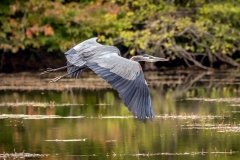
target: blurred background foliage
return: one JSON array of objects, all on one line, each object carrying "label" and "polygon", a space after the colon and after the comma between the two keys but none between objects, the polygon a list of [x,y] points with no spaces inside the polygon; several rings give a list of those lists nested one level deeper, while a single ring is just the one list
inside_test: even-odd
[{"label": "blurred background foliage", "polygon": [[2,0],[0,6],[0,45],[1,63],[0,67],[4,66],[4,53],[18,53],[35,52],[40,54],[44,51],[54,54],[66,51],[78,43],[89,38],[98,36],[100,42],[110,45],[115,45],[120,48],[124,57],[131,55],[147,53],[163,57],[169,57],[172,61],[181,59],[184,64],[189,67],[196,66],[205,69],[215,68],[219,63],[231,66],[239,67],[240,37],[240,5],[239,0],[178,0],[143,0],[141,1],[133,0],[43,0],[39,1],[33,0]]}]

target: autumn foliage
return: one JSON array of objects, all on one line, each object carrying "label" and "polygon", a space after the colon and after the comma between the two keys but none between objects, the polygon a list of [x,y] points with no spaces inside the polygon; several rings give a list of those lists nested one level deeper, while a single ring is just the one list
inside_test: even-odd
[{"label": "autumn foliage", "polygon": [[28,49],[33,49],[38,50],[45,49],[49,52],[64,52],[76,44],[88,38],[98,36],[101,42],[112,45],[120,45],[127,49],[125,55],[132,54],[141,54],[146,53],[164,57],[170,57],[171,60],[178,59],[182,59],[188,67],[195,66],[206,69],[213,67],[215,63],[219,62],[239,67],[238,58],[240,47],[240,2],[233,0],[224,0],[220,1],[216,0],[211,1],[201,0],[169,1],[153,0],[144,0],[140,1],[134,0],[117,0],[113,1],[103,0],[88,0],[82,1],[72,0],[57,0],[53,1],[43,0],[39,1],[33,0],[4,0],[1,2],[0,19],[0,48],[2,53],[9,52],[14,53]]}]

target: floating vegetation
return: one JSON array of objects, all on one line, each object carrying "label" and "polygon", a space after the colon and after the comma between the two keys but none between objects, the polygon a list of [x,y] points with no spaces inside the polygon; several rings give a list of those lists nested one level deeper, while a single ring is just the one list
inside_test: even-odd
[{"label": "floating vegetation", "polygon": [[[193,155],[191,156],[198,155],[213,154],[231,154],[236,153],[232,151],[226,152],[227,151],[223,152],[207,152],[201,151],[203,152],[190,152],[170,153],[166,152],[162,153],[149,153],[151,152],[146,153],[130,154],[124,154],[124,156],[148,156],[146,157],[155,156],[161,156],[159,155],[168,156],[173,156],[188,155]],[[117,155],[116,153],[115,155]]]},{"label": "floating vegetation", "polygon": [[240,111],[225,111],[227,112],[236,113],[240,113]]},{"label": "floating vegetation", "polygon": [[112,104],[94,104],[97,106],[107,106]]},{"label": "floating vegetation", "polygon": [[[158,119],[156,118],[163,119],[212,119],[219,118],[230,117],[227,115],[208,115],[204,116],[192,115],[170,115],[167,114],[163,115],[156,115],[155,118]],[[100,116],[96,117],[92,116],[90,117],[85,117],[88,118],[95,118],[110,119],[117,119],[132,118],[138,118],[134,116]]]},{"label": "floating vegetation", "polygon": [[90,117],[93,118],[97,118],[110,119],[115,119],[128,118],[136,118],[133,116],[102,116],[100,117]]},{"label": "floating vegetation", "polygon": [[87,104],[83,104],[69,103],[55,104],[55,102],[53,101],[48,102],[50,103],[38,102],[4,102],[0,103],[0,107],[9,106],[13,107],[26,106],[41,107],[57,107],[72,106],[80,106],[85,105]]},{"label": "floating vegetation", "polygon": [[33,158],[40,158],[47,157],[50,155],[48,154],[38,154],[32,153],[34,154],[30,153],[26,153],[22,152],[23,153],[18,153],[14,152],[16,153],[6,153],[0,154],[0,159],[9,159],[7,158],[18,159]]},{"label": "floating vegetation", "polygon": [[46,119],[61,118],[85,118],[85,116],[70,116],[66,117],[55,115],[32,115],[16,114],[4,114],[0,115],[1,120],[2,119],[7,118],[14,118],[29,119]]},{"label": "floating vegetation", "polygon": [[[62,75],[66,72],[59,72],[48,75],[47,74],[42,76],[36,76],[36,74],[29,73],[25,73],[5,74],[0,73],[0,90],[59,90],[63,90],[84,88],[90,90],[112,88],[109,84],[99,77],[94,73],[92,71],[83,73],[80,79],[74,79],[64,78],[57,83],[49,83],[49,80],[53,77],[57,75]],[[229,84],[234,84],[239,85],[239,72],[226,71],[222,71],[214,72],[205,71],[175,70],[168,70],[170,71],[146,72],[144,73],[147,83],[148,81],[148,86],[158,86],[165,85],[180,86],[177,88],[183,91],[187,90],[195,87],[197,82],[201,82],[203,88],[208,88],[218,86],[223,86]],[[239,92],[239,90],[237,87],[235,91]]]},{"label": "floating vegetation", "polygon": [[237,125],[235,121],[233,124],[229,123],[227,124],[223,123],[217,124],[201,123],[196,123],[184,125],[181,125],[181,129],[191,129],[208,130],[217,130],[217,132],[240,132],[240,125]]},{"label": "floating vegetation", "polygon": [[223,118],[222,114],[221,116],[219,115],[209,115],[205,116],[191,115],[170,115],[166,114],[164,115],[159,115],[155,116],[155,118],[170,119],[212,119],[219,118]]},{"label": "floating vegetation", "polygon": [[240,98],[186,98],[185,100],[200,101],[215,102],[239,102],[240,104]]},{"label": "floating vegetation", "polygon": [[67,139],[63,140],[65,139],[61,140],[57,139],[53,140],[45,140],[43,141],[52,142],[75,142],[82,141],[86,141],[87,138],[83,138],[85,139]]},{"label": "floating vegetation", "polygon": [[[201,155],[212,154],[216,155],[219,154],[227,154],[231,155],[236,153],[239,151],[235,151],[229,150],[231,151],[225,151],[221,152],[217,151],[211,152],[203,152],[205,151],[197,152],[186,152],[172,153],[168,152],[156,153],[149,153],[151,152],[145,153],[128,154],[118,154],[114,152],[111,153],[113,154],[108,154],[107,152],[106,157],[114,156],[113,157],[120,156],[124,157],[123,156],[127,157],[126,156],[143,157],[161,156],[190,156]],[[77,157],[77,156],[81,157],[83,156],[85,157],[98,156],[98,154],[92,154],[88,155],[69,155],[72,156]]]},{"label": "floating vegetation", "polygon": [[[217,155],[218,154],[229,154],[231,155],[236,153],[238,151],[234,151],[230,150],[231,151],[227,151],[219,152],[221,151],[209,152],[203,152],[205,151],[199,152],[187,152],[171,153],[167,152],[157,153],[149,153],[151,152],[145,153],[127,154],[118,154],[114,152],[111,154],[106,153],[106,157],[113,156],[113,157],[120,156],[127,156],[142,157],[161,156],[189,156],[200,155],[213,154]],[[15,159],[17,158],[21,159],[28,158],[40,158],[47,157],[50,155],[48,154],[35,154],[27,153],[21,152],[23,153],[18,153],[14,152],[16,153],[6,153],[0,154],[0,159],[4,159],[11,158]],[[46,140],[44,141],[61,142],[69,142],[80,141],[84,141],[87,139],[75,139],[71,140]],[[91,154],[89,155],[70,155],[68,156],[81,157],[87,157],[98,156],[98,154]]]},{"label": "floating vegetation", "polygon": [[[91,117],[83,116],[67,116],[67,117],[56,115],[33,115],[15,114],[2,114],[0,117],[1,119],[8,118],[14,118],[31,119],[41,119],[58,118],[79,118],[102,119],[123,119],[134,118],[138,118],[134,116],[89,116]],[[227,117],[229,116],[217,115],[213,116],[213,115],[202,116],[194,115],[170,115],[167,114],[163,115],[156,115],[155,118],[164,119],[209,119],[222,118]]]},{"label": "floating vegetation", "polygon": [[[65,90],[77,88],[77,89],[81,88],[90,89],[95,89],[110,88],[110,85],[92,72],[87,73],[85,77],[85,74],[82,75],[82,78],[78,79],[73,79],[65,78],[60,81],[57,83],[49,83],[49,81],[54,75],[55,74],[41,76],[36,76],[36,74],[26,73],[6,74],[0,74],[0,79],[1,83],[0,86],[0,90],[56,90],[60,91],[61,90]],[[60,72],[56,73],[57,74],[61,75],[65,74],[65,72]]]},{"label": "floating vegetation", "polygon": [[236,106],[240,107],[240,104],[232,104],[229,106]]},{"label": "floating vegetation", "polygon": [[106,140],[106,142],[116,142],[116,140]]}]

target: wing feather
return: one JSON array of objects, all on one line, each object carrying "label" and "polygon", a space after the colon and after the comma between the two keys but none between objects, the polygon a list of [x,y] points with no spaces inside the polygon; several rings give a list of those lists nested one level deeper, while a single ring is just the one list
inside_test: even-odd
[{"label": "wing feather", "polygon": [[[73,71],[80,70],[70,75],[71,78],[80,78],[80,77],[83,72],[85,68],[80,67],[73,65],[75,66],[68,67],[67,70],[68,73],[72,73]],[[67,65],[71,65],[70,64],[67,60]]]},{"label": "wing feather", "polygon": [[88,67],[110,84],[114,89],[118,91],[120,97],[131,112],[139,119],[145,122],[147,116],[152,120],[154,113],[149,91],[147,84],[145,83],[145,79],[140,65],[137,62],[120,57],[120,51],[116,47],[112,46],[108,46],[97,43],[97,38],[96,37],[80,43],[65,53],[67,59],[67,63],[75,65],[68,68],[68,73],[79,70],[71,75],[72,78],[79,78],[81,75],[85,67]]},{"label": "wing feather", "polygon": [[133,114],[135,116],[140,120],[144,122],[146,121],[146,117],[149,117],[151,120],[155,116],[154,113],[152,104],[148,87],[146,83],[145,84],[145,79],[142,71],[139,66],[139,63],[129,60],[122,58],[123,57],[112,55],[114,56],[104,56],[104,60],[101,59],[101,56],[97,58],[87,62],[86,65],[111,85],[114,89],[118,91],[120,97],[128,108]]}]

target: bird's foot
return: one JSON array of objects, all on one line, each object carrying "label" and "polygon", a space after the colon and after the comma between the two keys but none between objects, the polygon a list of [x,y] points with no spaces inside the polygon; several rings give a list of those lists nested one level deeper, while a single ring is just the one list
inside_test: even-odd
[{"label": "bird's foot", "polygon": [[50,80],[49,82],[52,82],[50,83],[55,82],[56,82],[62,78],[62,76],[57,76],[59,77],[56,77]]},{"label": "bird's foot", "polygon": [[47,68],[46,71],[40,73],[39,75],[41,75],[49,73],[55,70],[51,68]]}]

